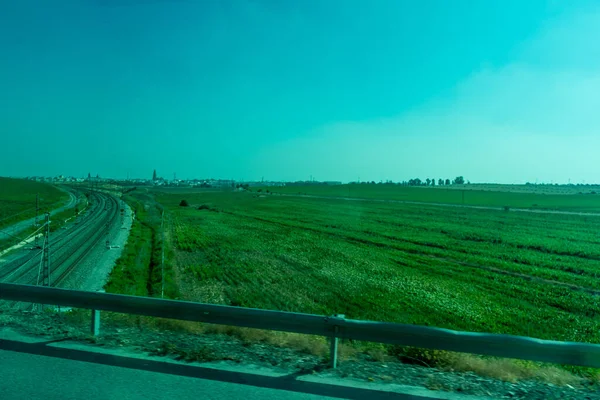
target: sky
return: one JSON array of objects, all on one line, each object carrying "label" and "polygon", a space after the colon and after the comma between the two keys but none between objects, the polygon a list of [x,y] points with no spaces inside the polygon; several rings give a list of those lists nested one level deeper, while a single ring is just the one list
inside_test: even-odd
[{"label": "sky", "polygon": [[309,180],[368,181],[464,177],[472,182],[522,183],[535,181],[553,183],[600,183],[600,40],[600,5],[593,1],[489,1],[313,0],[291,1],[267,0],[19,0],[0,4],[0,176],[53,175],[151,178],[153,169],[164,178],[232,178],[238,180]]}]

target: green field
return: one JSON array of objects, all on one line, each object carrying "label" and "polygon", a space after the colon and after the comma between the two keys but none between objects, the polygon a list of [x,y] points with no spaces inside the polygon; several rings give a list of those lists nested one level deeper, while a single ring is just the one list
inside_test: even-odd
[{"label": "green field", "polygon": [[[357,201],[237,192],[163,193],[156,193],[156,201],[164,205],[172,220],[168,233],[173,252],[168,261],[174,275],[170,277],[182,299],[240,306],[324,314],[342,313],[351,318],[418,324],[472,331],[507,333],[550,339],[593,342],[600,343],[600,322],[598,305],[600,286],[597,276],[600,265],[600,216],[542,214],[370,201]],[[189,207],[178,206],[183,198],[190,203]]]},{"label": "green field", "polygon": [[472,189],[478,185],[466,185],[461,188],[446,189],[427,187],[409,187],[394,185],[380,185],[370,184],[364,185],[350,184],[348,185],[323,185],[301,186],[271,187],[260,188],[260,190],[283,194],[302,194],[329,197],[341,197],[422,202],[479,206],[506,207],[557,210],[584,212],[600,212],[600,194],[572,194],[568,195],[528,192],[519,193],[506,191],[480,190]]},{"label": "green field", "polygon": [[44,183],[19,179],[4,178],[0,177],[0,227],[6,226],[21,220],[27,219],[35,216],[36,204],[36,194],[39,194],[40,201],[39,203],[41,212],[58,207],[69,198],[67,194],[53,186]]}]

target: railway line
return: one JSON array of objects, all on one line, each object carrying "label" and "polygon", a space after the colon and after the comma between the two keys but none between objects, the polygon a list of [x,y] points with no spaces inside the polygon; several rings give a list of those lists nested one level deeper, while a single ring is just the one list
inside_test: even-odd
[{"label": "railway line", "polygon": [[[50,234],[49,245],[49,276],[50,286],[61,288],[69,276],[95,247],[103,246],[109,233],[119,220],[119,201],[113,195],[93,191],[89,196],[89,208],[81,217],[78,224],[73,224],[66,230],[58,230]],[[0,263],[0,282],[28,284],[37,285],[41,279],[41,270],[43,250],[39,249],[21,251],[17,257],[3,264]],[[4,306],[14,306],[14,304],[4,304]]]}]

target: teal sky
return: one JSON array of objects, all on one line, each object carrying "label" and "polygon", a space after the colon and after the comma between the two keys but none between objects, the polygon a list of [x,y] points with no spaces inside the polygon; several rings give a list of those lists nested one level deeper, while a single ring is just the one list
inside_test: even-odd
[{"label": "teal sky", "polygon": [[237,1],[147,0],[18,0],[0,4],[0,176],[83,175],[150,177],[154,168],[164,177],[216,177],[242,179],[297,180],[375,180],[465,176],[473,182],[600,182],[600,31],[600,9],[593,1],[463,1],[241,0]]}]

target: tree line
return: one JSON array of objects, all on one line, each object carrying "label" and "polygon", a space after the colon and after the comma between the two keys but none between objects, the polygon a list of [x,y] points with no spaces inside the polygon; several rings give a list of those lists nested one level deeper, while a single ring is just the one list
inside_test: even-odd
[{"label": "tree line", "polygon": [[436,178],[426,178],[424,181],[419,178],[414,178],[407,181],[398,182],[396,183],[390,180],[384,181],[386,182],[381,181],[377,183],[375,181],[357,182],[351,182],[350,184],[392,184],[404,186],[442,186],[457,185],[470,184],[470,182],[466,181],[463,176],[459,176],[452,180],[440,178],[436,181]]}]

